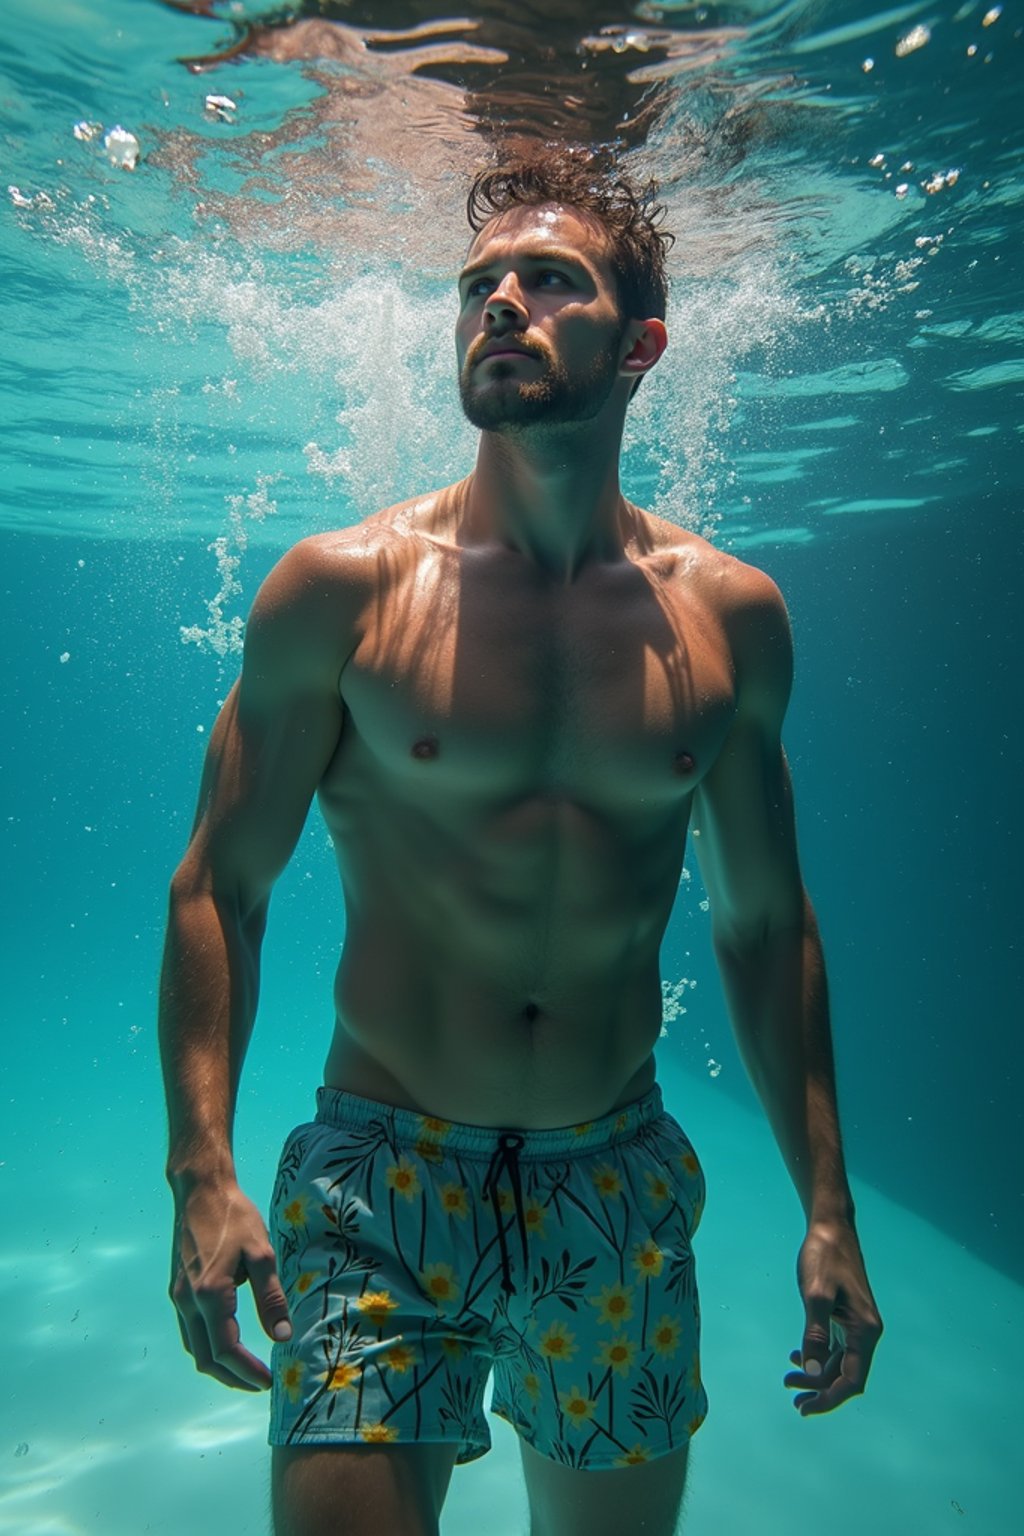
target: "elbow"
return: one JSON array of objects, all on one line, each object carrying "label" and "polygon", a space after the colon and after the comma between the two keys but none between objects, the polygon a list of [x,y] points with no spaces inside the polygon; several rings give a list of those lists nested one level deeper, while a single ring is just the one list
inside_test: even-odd
[{"label": "elbow", "polygon": [[806,892],[801,890],[798,897],[784,903],[759,906],[756,910],[713,914],[712,941],[718,962],[737,966],[746,965],[769,953],[795,946],[800,947],[806,938],[817,936],[817,921]]},{"label": "elbow", "polygon": [[172,921],[190,908],[202,905],[213,909],[222,926],[231,926],[250,939],[261,939],[265,928],[269,903],[269,890],[256,890],[240,880],[220,878],[207,862],[186,855],[172,876],[169,889],[169,910]]}]

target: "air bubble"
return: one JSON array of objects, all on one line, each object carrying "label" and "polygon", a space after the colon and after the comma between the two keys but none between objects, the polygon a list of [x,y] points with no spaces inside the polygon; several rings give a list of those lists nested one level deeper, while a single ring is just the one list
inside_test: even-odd
[{"label": "air bubble", "polygon": [[923,24],[915,27],[897,41],[894,51],[897,57],[902,58],[926,46],[931,41],[931,33],[929,27]]},{"label": "air bubble", "polygon": [[133,133],[116,124],[104,137],[104,146],[111,164],[117,168],[132,171],[136,168],[141,154],[140,143]]},{"label": "air bubble", "polygon": [[225,95],[207,94],[204,103],[204,109],[207,116],[212,119],[230,123],[234,123],[237,106],[235,101]]}]

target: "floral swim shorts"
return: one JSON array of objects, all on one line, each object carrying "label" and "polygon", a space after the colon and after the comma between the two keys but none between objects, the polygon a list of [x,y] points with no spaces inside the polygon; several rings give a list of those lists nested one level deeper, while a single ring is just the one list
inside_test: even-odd
[{"label": "floral swim shorts", "polygon": [[707,1403],[699,1367],[699,1310],[691,1239],[700,1218],[705,1181],[693,1148],[654,1088],[641,1099],[592,1123],[550,1130],[513,1132],[453,1123],[328,1089],[319,1089],[317,1120],[294,1130],[284,1146],[274,1193],[271,1227],[293,1323],[293,1339],[274,1346],[270,1441],[278,1445],[449,1442],[458,1445],[458,1462],[472,1461],[491,1447],[482,1401],[488,1376],[494,1372],[493,1408],[538,1452],[574,1468],[606,1468],[646,1462],[686,1443],[704,1419]]}]

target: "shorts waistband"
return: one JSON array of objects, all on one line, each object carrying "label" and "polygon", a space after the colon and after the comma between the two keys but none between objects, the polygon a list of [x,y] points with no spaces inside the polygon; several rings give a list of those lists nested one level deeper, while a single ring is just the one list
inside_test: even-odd
[{"label": "shorts waistband", "polygon": [[562,1127],[524,1130],[513,1127],[487,1127],[460,1123],[367,1099],[348,1092],[322,1087],[317,1090],[317,1122],[352,1131],[384,1125],[395,1143],[412,1147],[424,1143],[468,1157],[492,1159],[502,1146],[503,1139],[513,1134],[520,1144],[517,1153],[519,1160],[549,1160],[589,1154],[606,1147],[631,1140],[646,1125],[659,1118],[664,1111],[661,1090],[656,1084],[645,1095],[593,1121]]}]

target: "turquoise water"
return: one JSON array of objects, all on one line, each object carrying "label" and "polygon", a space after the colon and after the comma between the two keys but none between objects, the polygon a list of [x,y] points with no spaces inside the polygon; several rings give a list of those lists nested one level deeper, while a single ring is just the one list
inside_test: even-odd
[{"label": "turquoise water", "polygon": [[[671,1005],[659,1061],[668,1100],[703,1155],[711,1193],[699,1244],[711,1417],[695,1442],[687,1532],[746,1536],[824,1519],[833,1533],[1012,1532],[1024,1261],[1020,1111],[1021,451],[1024,332],[1020,270],[1022,5],[485,6],[426,35],[432,7],[202,5],[207,17],[149,0],[7,0],[0,49],[0,283],[3,295],[0,520],[7,662],[3,669],[4,1045],[0,1532],[47,1536],[266,1530],[265,1402],[234,1396],[190,1371],[165,1294],[170,1231],[153,1009],[167,879],[186,840],[205,735],[236,671],[239,627],[261,577],[288,543],[465,472],[473,451],[454,392],[451,278],[465,245],[460,196],[497,120],[534,132],[617,140],[626,159],[662,177],[676,230],[670,352],[637,399],[625,460],[626,494],[709,534],[778,579],[793,612],[799,671],[786,739],[796,781],[804,867],[827,942],[846,1139],[870,1273],[888,1327],[866,1396],[827,1421],[800,1422],[779,1383],[801,1326],[793,1273],[800,1213],[741,1072],[719,996],[698,875],[684,882],[664,947]],[[342,918],[324,828],[313,818],[273,901],[261,1012],[241,1095],[238,1148],[246,1188],[265,1201],[282,1136],[308,1112],[324,1054]],[[520,1536],[526,1522],[510,1432],[495,1422],[495,1452],[455,1475],[445,1536]],[[116,124],[136,137],[135,170],[113,166],[103,140]],[[246,48],[198,73],[179,60]],[[287,20],[342,20],[347,30],[301,31]]]}]

